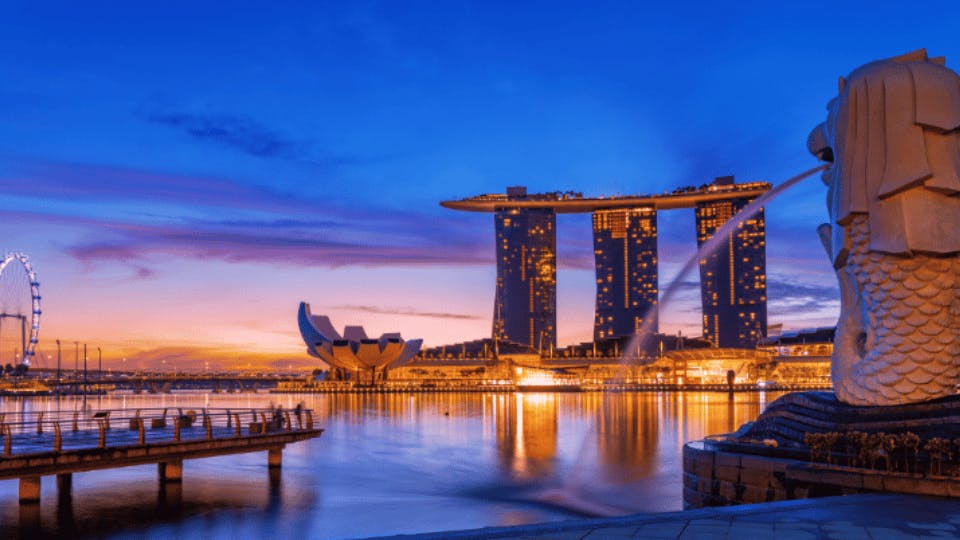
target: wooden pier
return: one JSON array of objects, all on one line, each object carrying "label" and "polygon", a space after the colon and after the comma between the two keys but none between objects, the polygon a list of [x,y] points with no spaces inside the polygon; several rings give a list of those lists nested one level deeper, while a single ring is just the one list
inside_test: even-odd
[{"label": "wooden pier", "polygon": [[5,422],[12,413],[0,414],[0,436],[3,446],[0,462],[0,480],[19,478],[19,500],[21,505],[40,503],[41,476],[56,475],[59,496],[69,495],[73,473],[156,463],[161,487],[182,482],[183,460],[250,452],[267,451],[268,468],[275,469],[281,466],[284,445],[320,436],[323,430],[315,428],[311,410],[249,409],[202,409],[198,411],[175,409],[140,409],[117,411],[34,413],[17,414],[16,422]]}]

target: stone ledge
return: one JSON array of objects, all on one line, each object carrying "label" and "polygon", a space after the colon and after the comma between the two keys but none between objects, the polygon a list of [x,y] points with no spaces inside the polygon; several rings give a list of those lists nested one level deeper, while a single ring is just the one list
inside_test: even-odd
[{"label": "stone ledge", "polygon": [[[684,445],[684,502],[686,508],[733,505],[807,498],[844,494],[880,492],[960,498],[960,478],[882,471],[808,462],[800,460],[734,453],[699,442]],[[733,467],[729,465],[738,461],[741,467]]]}]

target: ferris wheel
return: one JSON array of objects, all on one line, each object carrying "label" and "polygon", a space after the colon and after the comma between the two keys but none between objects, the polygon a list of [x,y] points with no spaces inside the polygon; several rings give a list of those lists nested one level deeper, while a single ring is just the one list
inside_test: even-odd
[{"label": "ferris wheel", "polygon": [[[0,266],[0,364],[4,363],[23,364],[29,366],[34,356],[39,334],[41,311],[39,285],[36,274],[27,256],[19,252],[10,252],[5,255]],[[11,319],[18,323],[13,325],[7,322]]]}]

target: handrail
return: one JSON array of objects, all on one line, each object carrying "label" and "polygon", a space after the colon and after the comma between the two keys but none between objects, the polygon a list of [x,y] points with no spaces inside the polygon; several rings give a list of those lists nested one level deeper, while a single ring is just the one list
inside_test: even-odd
[{"label": "handrail", "polygon": [[[302,407],[294,409],[274,408],[249,409],[252,420],[248,425],[242,425],[240,413],[228,408],[177,410],[171,422],[167,422],[168,408],[143,408],[132,410],[108,410],[90,411],[81,415],[79,411],[46,411],[31,418],[9,423],[10,413],[0,413],[0,438],[3,444],[3,459],[23,454],[52,451],[57,453],[86,448],[93,449],[167,442],[222,439],[241,437],[246,432],[249,436],[281,432],[313,431],[313,411]],[[62,423],[67,423],[71,429],[62,429]]]}]

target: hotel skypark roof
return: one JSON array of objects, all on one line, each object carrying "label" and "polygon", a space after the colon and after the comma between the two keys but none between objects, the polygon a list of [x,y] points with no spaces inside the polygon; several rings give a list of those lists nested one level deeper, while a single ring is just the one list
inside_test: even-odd
[{"label": "hotel skypark roof", "polygon": [[751,183],[721,185],[711,184],[697,188],[682,188],[670,193],[655,195],[640,195],[585,198],[577,194],[559,193],[532,194],[518,197],[505,194],[488,194],[457,200],[440,201],[440,205],[448,209],[476,212],[493,212],[504,209],[521,208],[543,208],[552,209],[557,213],[586,213],[601,210],[632,208],[649,208],[664,210],[694,207],[698,203],[745,198],[755,198],[769,190],[773,186],[766,182],[749,182]]}]

